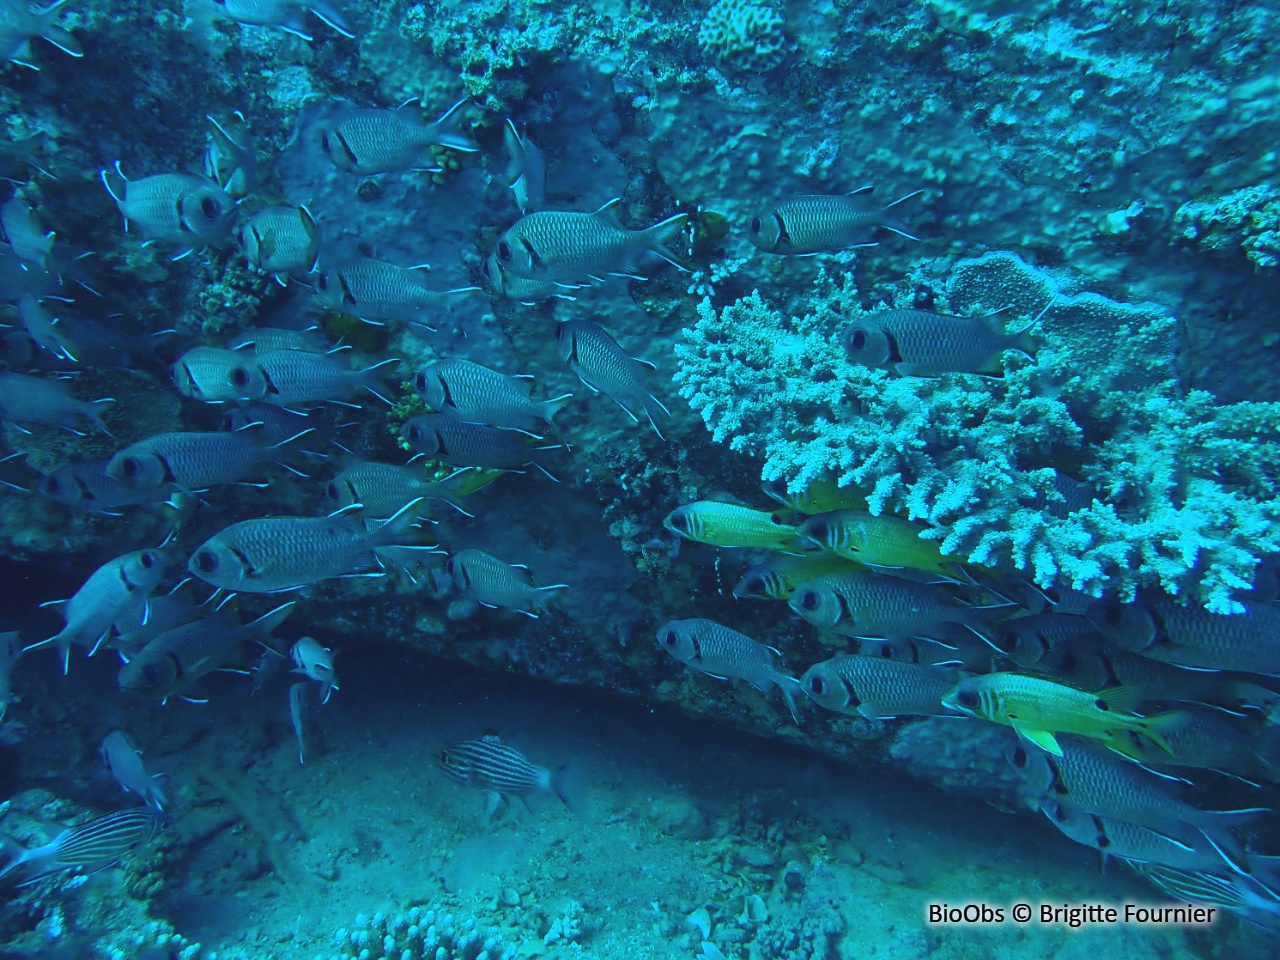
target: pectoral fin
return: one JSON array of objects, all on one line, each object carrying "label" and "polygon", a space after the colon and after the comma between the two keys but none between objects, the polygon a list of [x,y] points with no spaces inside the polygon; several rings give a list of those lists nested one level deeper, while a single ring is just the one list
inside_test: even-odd
[{"label": "pectoral fin", "polygon": [[1051,732],[1044,730],[1029,728],[1016,723],[1012,725],[1015,732],[1030,742],[1056,757],[1063,757],[1063,752],[1055,737]]}]

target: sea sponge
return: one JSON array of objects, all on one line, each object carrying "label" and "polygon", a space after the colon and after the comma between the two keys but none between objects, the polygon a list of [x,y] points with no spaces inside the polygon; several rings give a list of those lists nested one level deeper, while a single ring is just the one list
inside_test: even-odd
[{"label": "sea sponge", "polygon": [[780,65],[790,48],[783,18],[770,6],[757,0],[718,0],[708,12],[698,32],[698,44],[705,54],[721,65],[754,72],[766,71]]}]

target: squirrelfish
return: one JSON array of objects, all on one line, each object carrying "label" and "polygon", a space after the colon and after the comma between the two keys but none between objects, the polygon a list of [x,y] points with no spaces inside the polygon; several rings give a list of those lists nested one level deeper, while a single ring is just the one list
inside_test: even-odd
[{"label": "squirrelfish", "polygon": [[522,798],[535,791],[545,791],[555,794],[571,811],[573,807],[568,788],[569,768],[564,765],[553,770],[532,764],[521,752],[503,743],[496,734],[487,734],[481,738],[459,742],[440,751],[433,756],[433,763],[454,782],[492,792],[502,797],[517,796]]},{"label": "squirrelfish", "polygon": [[73,462],[55,468],[43,478],[37,489],[41,495],[54,502],[75,509],[118,516],[121,507],[143,504],[158,504],[165,498],[165,493],[149,490],[135,490],[106,475],[107,460],[86,460]]},{"label": "squirrelfish", "polygon": [[532,378],[527,376],[511,376],[466,359],[452,358],[432,362],[415,374],[412,383],[428,409],[472,422],[527,431],[536,430],[540,424],[552,424],[554,416],[573,395],[567,394],[551,399],[540,401],[531,398]]},{"label": "squirrelfish", "polygon": [[164,576],[166,567],[163,555],[157,550],[142,550],[125,554],[107,562],[91,574],[77,592],[69,600],[48,602],[43,606],[58,605],[65,624],[63,629],[53,637],[25,648],[29,650],[49,644],[56,645],[63,662],[64,673],[68,672],[70,648],[72,642],[90,648],[91,655],[109,634],[115,621],[132,609],[141,607]]},{"label": "squirrelfish", "polygon": [[302,281],[316,271],[320,252],[320,240],[314,219],[306,206],[299,205],[295,207],[278,206],[263,208],[246,220],[239,230],[239,240],[250,265],[271,274],[283,285],[289,277]]},{"label": "squirrelfish", "polygon": [[321,148],[339,170],[365,176],[411,169],[439,170],[431,155],[432,146],[445,146],[468,153],[478,149],[470,134],[462,127],[465,99],[457,102],[433,123],[423,124],[406,107],[411,101],[394,110],[371,108],[352,108],[342,111],[320,131]]},{"label": "squirrelfish", "polygon": [[258,354],[255,361],[266,382],[265,401],[285,407],[323,401],[348,402],[361,389],[389,404],[385,387],[377,372],[400,362],[392,358],[355,370],[336,355],[287,350],[273,350]]},{"label": "squirrelfish", "polygon": [[257,354],[275,350],[299,350],[312,353],[337,353],[340,348],[331,348],[317,328],[313,327],[301,329],[262,327],[255,327],[245,329],[224,343],[224,348],[230,350],[251,350]]},{"label": "squirrelfish", "polygon": [[539,587],[534,586],[528,568],[521,564],[509,564],[477,549],[468,549],[452,554],[445,567],[461,593],[492,609],[502,607],[536,618],[535,608],[544,608],[549,600],[569,587],[566,583]]},{"label": "squirrelfish", "polygon": [[1068,733],[1108,741],[1125,731],[1138,732],[1148,737],[1172,756],[1174,752],[1164,737],[1164,732],[1182,721],[1181,713],[1172,712],[1146,718],[1130,713],[1129,707],[1137,698],[1124,687],[1091,694],[1047,679],[1003,672],[962,679],[943,699],[945,705],[964,714],[1010,726],[1021,736],[1055,756],[1062,756],[1062,750],[1053,733]]},{"label": "squirrelfish", "polygon": [[841,486],[833,476],[825,475],[811,481],[801,490],[792,493],[787,482],[783,480],[765,481],[761,486],[764,493],[781,504],[806,515],[812,515],[844,509],[866,510],[868,492],[852,484]]},{"label": "squirrelfish", "polygon": [[230,231],[235,213],[235,201],[214,181],[206,177],[183,173],[160,174],[129,181],[121,171],[118,160],[112,170],[102,170],[99,176],[125,219],[126,230],[130,222],[137,226],[146,240],[178,244],[184,249],[173,259],[179,259],[195,250],[224,239]]},{"label": "squirrelfish", "polygon": [[44,228],[39,222],[34,212],[26,202],[16,196],[0,205],[0,238],[7,242],[19,259],[41,269],[48,269],[56,233]]},{"label": "squirrelfish", "polygon": [[211,403],[238,400],[252,400],[264,398],[267,392],[267,382],[253,355],[242,351],[203,346],[199,346],[186,351],[172,367],[172,378],[181,395]]},{"label": "squirrelfish", "polygon": [[860,564],[824,551],[805,554],[776,554],[767,560],[748,569],[733,590],[733,596],[741,598],[788,600],[801,585],[828,575],[853,570],[864,569]]},{"label": "squirrelfish", "polygon": [[670,417],[670,410],[641,384],[645,369],[656,370],[655,364],[629,356],[609,333],[597,324],[588,320],[574,319],[559,324],[554,332],[563,358],[578,377],[589,389],[603,393],[615,401],[634,422],[639,422],[636,408],[642,410],[659,438],[664,439],[654,419],[655,410]]},{"label": "squirrelfish", "polygon": [[31,295],[23,295],[18,302],[19,316],[27,333],[38,347],[47,350],[56,357],[68,360],[74,363],[80,360],[80,347],[68,332],[66,324],[50,314],[44,303]]},{"label": "squirrelfish", "polygon": [[776,513],[724,502],[704,500],[683,505],[670,512],[663,522],[665,528],[686,539],[721,547],[763,548],[775,550],[794,550],[798,542],[795,528],[781,521]]},{"label": "squirrelfish", "polygon": [[401,438],[417,454],[458,467],[477,467],[494,470],[519,471],[531,464],[551,479],[556,480],[539,461],[540,452],[558,448],[556,444],[531,446],[536,441],[524,434],[460,420],[444,414],[422,414],[409,419],[403,425],[400,432]]},{"label": "squirrelfish", "polygon": [[252,436],[252,431],[232,432],[174,432],[155,435],[122,449],[111,458],[106,469],[107,475],[131,489],[159,494],[174,490],[199,491],[215,485],[241,482],[251,477],[265,464],[274,462],[282,464],[283,446],[312,432],[304,429],[278,445],[260,445]]},{"label": "squirrelfish", "polygon": [[109,397],[93,401],[81,401],[71,396],[65,381],[44,379],[11,372],[0,372],[0,419],[18,424],[31,423],[54,425],[78,433],[73,425],[82,419],[89,420],[107,435],[111,434],[103,420],[104,411],[115,401]]},{"label": "squirrelfish", "polygon": [[0,869],[0,878],[18,869],[32,879],[51,873],[69,870],[86,873],[92,873],[113,865],[138,846],[150,841],[169,823],[168,818],[145,806],[111,813],[63,831],[49,843],[38,847],[22,849]]},{"label": "squirrelfish", "polygon": [[782,670],[779,651],[709,619],[693,618],[671,621],[659,628],[657,636],[660,647],[678,661],[719,679],[731,678],[745,680],[767,695],[775,685],[780,689],[795,722],[800,723],[798,697],[801,692],[800,683]]},{"label": "squirrelfish", "polygon": [[305,12],[309,11],[341,35],[348,38],[354,38],[354,33],[340,9],[325,0],[221,0],[226,9],[227,16],[242,24],[277,27],[310,42],[313,38],[305,26]]},{"label": "squirrelfish", "polygon": [[26,0],[0,0],[0,63],[5,61],[33,69],[40,69],[33,61],[31,41],[38,36],[74,57],[83,57],[83,52],[78,42],[71,33],[56,23],[59,13],[69,0],[58,0],[45,8],[37,8]]},{"label": "squirrelfish", "polygon": [[898,517],[883,515],[875,516],[859,510],[839,510],[811,517],[795,529],[797,533],[839,555],[871,566],[902,567],[951,576],[957,563],[943,557],[936,541],[923,540],[920,535],[929,528]]},{"label": "squirrelfish", "polygon": [[933,635],[944,623],[967,624],[976,627],[984,623],[992,611],[962,605],[947,591],[935,585],[914,582],[871,571],[846,571],[826,575],[801,585],[792,595],[789,602],[792,610],[815,627],[852,637],[906,638]]},{"label": "squirrelfish", "polygon": [[386,522],[367,529],[350,510],[325,517],[268,517],[235,523],[209,539],[192,554],[188,567],[193,575],[217,587],[249,593],[266,593],[293,589],[330,578],[348,576],[381,576],[380,558],[392,559],[398,563],[411,552],[432,549],[417,544],[411,530],[418,516],[418,502],[414,500]]},{"label": "squirrelfish", "polygon": [[416,499],[443,500],[465,515],[470,516],[457,502],[459,498],[477,489],[501,475],[501,471],[459,469],[440,479],[428,479],[419,467],[370,461],[362,461],[347,466],[325,486],[326,495],[340,508],[361,503],[367,516],[377,518],[391,516],[407,503]]},{"label": "squirrelfish", "polygon": [[611,274],[635,276],[641,259],[647,254],[653,254],[680,268],[686,268],[666,246],[683,232],[687,223],[686,214],[677,214],[645,229],[631,230],[623,227],[619,219],[620,199],[613,199],[594,212],[541,211],[528,214],[507,230],[500,238],[495,251],[500,265],[518,277],[574,284]]},{"label": "squirrelfish", "polygon": [[442,312],[448,312],[454,304],[478,291],[479,287],[461,287],[444,290],[436,289],[427,283],[425,269],[418,267],[406,267],[368,258],[358,258],[336,266],[321,269],[315,280],[316,298],[328,307],[376,324],[396,320],[419,324],[430,329],[429,319]]},{"label": "squirrelfish", "polygon": [[1039,345],[1025,328],[1011,334],[994,327],[990,317],[958,317],[912,309],[891,309],[868,314],[847,324],[838,337],[850,360],[864,366],[891,370],[903,376],[937,377],[950,372],[1000,376],[1003,371],[1002,354],[1012,350],[1032,359]]},{"label": "squirrelfish", "polygon": [[955,715],[943,706],[942,697],[954,686],[958,673],[947,667],[909,663],[881,657],[852,655],[836,657],[811,666],[800,679],[801,688],[815,702],[832,711],[875,719],[885,719],[903,715],[948,716]]},{"label": "squirrelfish", "polygon": [[126,792],[133,792],[147,805],[158,812],[163,811],[166,798],[158,783],[159,775],[150,775],[146,770],[141,751],[131,737],[123,731],[115,730],[108,734],[101,743],[100,751],[103,760],[114,778]]},{"label": "squirrelfish", "polygon": [[503,144],[508,156],[508,163],[502,178],[512,190],[521,212],[527,214],[541,209],[545,199],[545,179],[546,175],[545,160],[540,149],[526,137],[518,132],[512,120],[508,118],[505,122],[503,130]]},{"label": "squirrelfish", "polygon": [[867,186],[847,195],[802,195],[782,201],[752,218],[748,225],[748,239],[763,252],[784,255],[806,255],[874,244],[873,238],[879,229],[886,229],[913,240],[917,239],[886,213],[893,207],[923,192],[918,189],[880,208],[867,196],[873,187]]},{"label": "squirrelfish", "polygon": [[256,152],[247,121],[241,111],[233,111],[228,119],[221,121],[211,116],[207,116],[211,126],[210,142],[204,157],[204,172],[234,199],[241,199],[257,188]]}]

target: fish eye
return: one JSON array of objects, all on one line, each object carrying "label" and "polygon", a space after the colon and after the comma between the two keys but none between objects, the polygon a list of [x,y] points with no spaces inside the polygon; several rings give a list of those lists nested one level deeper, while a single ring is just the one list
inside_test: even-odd
[{"label": "fish eye", "polygon": [[979,700],[978,695],[974,691],[966,689],[959,692],[956,699],[961,706],[970,709],[975,709],[978,705]]},{"label": "fish eye", "polygon": [[136,479],[141,472],[141,465],[137,458],[133,457],[127,457],[121,463],[121,473],[128,479]]},{"label": "fish eye", "polygon": [[1010,653],[1018,648],[1019,635],[1016,630],[1011,629],[999,632],[993,637],[993,642],[1003,653]]},{"label": "fish eye", "polygon": [[671,526],[678,530],[687,531],[688,527],[688,518],[687,514],[681,513],[675,513],[670,518]]},{"label": "fish eye", "polygon": [[331,481],[326,486],[326,494],[330,499],[337,500],[339,496],[338,488],[336,483]]},{"label": "fish eye", "polygon": [[1122,624],[1124,619],[1124,612],[1123,605],[1113,601],[1106,603],[1101,615],[1103,622],[1110,626],[1118,626]]},{"label": "fish eye", "polygon": [[820,697],[826,695],[828,691],[828,685],[825,679],[818,675],[810,677],[808,684],[808,691],[811,695]]},{"label": "fish eye", "polygon": [[51,494],[56,495],[61,492],[61,482],[59,478],[52,476],[45,478],[44,486],[46,491]]},{"label": "fish eye", "polygon": [[427,379],[425,373],[419,372],[414,374],[413,381],[414,390],[420,393],[424,392],[427,384]]},{"label": "fish eye", "polygon": [[422,433],[418,426],[414,425],[410,425],[405,428],[405,438],[412,443],[417,442],[421,437]]},{"label": "fish eye", "polygon": [[676,647],[678,640],[678,636],[674,630],[667,630],[662,638],[663,645],[667,647]]},{"label": "fish eye", "polygon": [[1026,750],[1021,746],[1017,746],[1013,752],[1011,759],[1012,765],[1019,769],[1024,769],[1028,760],[1028,756]]},{"label": "fish eye", "polygon": [[215,552],[208,550],[202,550],[197,552],[194,559],[195,564],[198,571],[206,574],[215,572],[219,566],[219,562]]},{"label": "fish eye", "polygon": [[818,520],[812,521],[807,525],[806,535],[816,539],[821,539],[826,537],[828,533],[828,527],[825,521]]},{"label": "fish eye", "polygon": [[249,382],[250,378],[248,371],[242,367],[233,368],[228,377],[229,382],[234,386],[241,387],[247,386]]},{"label": "fish eye", "polygon": [[512,257],[512,249],[509,243],[505,241],[501,241],[498,245],[497,252],[499,260],[506,262],[510,261]]},{"label": "fish eye", "polygon": [[219,205],[212,196],[205,196],[200,203],[200,210],[205,219],[214,220],[220,211]]},{"label": "fish eye", "polygon": [[330,143],[329,138],[327,133],[322,133],[320,142],[321,142],[322,149],[326,152],[329,152],[330,148]]},{"label": "fish eye", "polygon": [[815,591],[807,590],[802,593],[800,600],[800,605],[804,610],[813,611],[818,607],[818,597]]},{"label": "fish eye", "polygon": [[158,667],[153,663],[146,663],[142,669],[142,678],[145,685],[150,686],[155,685],[160,679],[160,672]]},{"label": "fish eye", "polygon": [[743,582],[743,589],[747,592],[753,594],[762,594],[765,590],[765,583],[762,577],[754,575],[745,578]]},{"label": "fish eye", "polygon": [[155,565],[156,559],[154,555],[150,553],[144,553],[140,556],[139,561],[144,569],[150,569]]},{"label": "fish eye", "polygon": [[327,291],[329,284],[327,273],[321,273],[317,279],[316,283],[319,290],[323,291]]},{"label": "fish eye", "polygon": [[1065,673],[1074,673],[1079,664],[1078,659],[1074,653],[1069,652],[1064,654],[1059,665],[1059,670]]},{"label": "fish eye", "polygon": [[850,334],[847,339],[846,345],[848,350],[862,350],[866,348],[868,343],[868,337],[866,331],[862,329],[854,329]]},{"label": "fish eye", "polygon": [[762,221],[760,217],[756,216],[751,219],[750,224],[750,229],[751,233],[757,235],[761,232],[762,226]]}]

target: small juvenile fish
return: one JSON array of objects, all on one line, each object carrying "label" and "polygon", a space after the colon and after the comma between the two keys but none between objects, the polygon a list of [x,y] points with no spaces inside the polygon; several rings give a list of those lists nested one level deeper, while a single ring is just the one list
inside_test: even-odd
[{"label": "small juvenile fish", "polygon": [[547,602],[560,592],[569,588],[567,584],[534,587],[527,567],[519,564],[509,564],[479,550],[467,549],[453,554],[447,562],[446,569],[461,593],[489,608],[507,608],[534,618],[538,615],[531,608],[545,608]]},{"label": "small juvenile fish", "polygon": [[122,730],[115,730],[108,734],[102,742],[100,750],[103,761],[124,791],[134,793],[148,806],[158,812],[163,812],[166,798],[157,781],[160,775],[149,775],[142,760],[142,752],[130,736]]},{"label": "small juvenile fish", "polygon": [[810,698],[827,709],[844,714],[857,715],[870,719],[886,719],[907,715],[934,716],[955,716],[943,703],[943,697],[955,684],[959,673],[947,667],[910,663],[874,656],[851,655],[832,658],[811,666],[800,679],[801,687]]},{"label": "small juvenile fish", "polygon": [[738,598],[788,600],[801,585],[828,575],[865,568],[855,562],[822,551],[808,554],[775,554],[767,560],[748,569],[733,590],[733,595]]},{"label": "small juvenile fish", "polygon": [[48,270],[56,234],[42,227],[30,206],[16,195],[0,206],[0,238],[7,242],[19,259],[43,270]]},{"label": "small juvenile fish", "polygon": [[55,22],[62,8],[70,0],[58,0],[45,8],[37,8],[26,0],[0,0],[0,62],[8,62],[36,70],[40,69],[33,61],[31,41],[38,37],[46,40],[71,56],[78,58],[83,56],[83,51],[74,36]]},{"label": "small juvenile fish", "polygon": [[886,214],[893,207],[920,194],[923,190],[914,191],[883,207],[877,207],[867,196],[873,187],[867,186],[847,195],[802,195],[782,201],[750,220],[747,238],[759,249],[767,253],[802,256],[842,250],[854,246],[874,245],[873,237],[879,229],[885,229],[913,240],[919,239]]},{"label": "small juvenile fish", "polygon": [[277,27],[309,42],[314,39],[305,26],[305,13],[309,11],[322,21],[344,37],[354,38],[354,34],[341,10],[324,0],[221,0],[226,9],[227,16],[239,23],[257,26]]},{"label": "small juvenile fish", "polygon": [[900,567],[951,576],[958,564],[942,555],[937,541],[925,540],[919,536],[927,527],[894,516],[884,515],[874,516],[861,510],[838,510],[811,517],[796,528],[796,532],[840,556],[875,567]]},{"label": "small juvenile fish", "polygon": [[310,353],[305,351],[286,349],[257,353],[256,362],[265,379],[267,387],[263,400],[284,407],[317,402],[347,402],[362,389],[390,405],[391,401],[385,396],[386,388],[376,371],[399,363],[399,359],[391,358],[361,369],[353,369],[335,355]]},{"label": "small juvenile fish", "polygon": [[[474,479],[465,475],[473,471],[459,470],[440,480],[427,479],[420,469],[413,466],[364,461],[346,467],[326,485],[326,494],[339,509],[361,503],[367,516],[374,518],[389,517],[410,501],[418,499],[446,501],[465,514],[455,501],[469,491],[462,485]],[[490,480],[500,474],[494,473]]]},{"label": "small juvenile fish", "polygon": [[576,299],[568,291],[581,288],[581,285],[570,285],[547,280],[531,279],[515,276],[505,269],[498,260],[496,253],[492,253],[482,261],[480,269],[484,288],[492,294],[528,305],[554,298],[558,298],[572,301]]},{"label": "small juvenile fish", "polygon": [[839,340],[851,361],[868,367],[886,369],[907,377],[938,377],[950,372],[979,374],[998,377],[1003,374],[1003,353],[1013,350],[1033,359],[1040,344],[1024,328],[1014,333],[1003,333],[992,324],[991,317],[958,317],[912,309],[891,309],[872,313],[849,323],[840,331]]},{"label": "small juvenile fish", "polygon": [[236,604],[224,605],[214,614],[176,626],[156,636],[127,661],[116,677],[121,692],[167,701],[170,696],[184,696],[200,678],[240,658],[247,644],[253,642],[280,652],[278,645],[271,635],[293,612],[297,602],[289,602],[278,607],[252,622],[239,624]]},{"label": "small juvenile fish", "polygon": [[146,240],[178,244],[184,249],[173,258],[178,260],[197,249],[222,241],[230,231],[235,214],[235,201],[214,181],[206,177],[183,173],[160,174],[129,181],[123,174],[117,161],[113,170],[100,170],[100,178],[125,219],[125,229],[131,222],[137,226]]},{"label": "small juvenile fish", "polygon": [[275,350],[299,350],[305,352],[322,354],[336,352],[326,341],[317,328],[294,329],[263,327],[249,328],[234,336],[223,345],[225,349],[237,351],[252,350],[257,354]]},{"label": "small juvenile fish", "polygon": [[184,396],[210,403],[238,400],[256,400],[264,398],[267,392],[266,378],[253,356],[241,351],[204,346],[199,346],[186,351],[172,367],[172,376],[178,391]]},{"label": "small juvenile fish", "polygon": [[1126,687],[1090,694],[1047,679],[1003,672],[966,678],[955,685],[942,700],[946,706],[967,715],[1010,726],[1021,736],[1055,756],[1062,756],[1062,750],[1053,733],[1070,733],[1107,741],[1126,731],[1141,733],[1163,748],[1172,757],[1174,753],[1163,733],[1182,721],[1183,715],[1174,711],[1150,717],[1137,716],[1127,709],[1136,699]]},{"label": "small juvenile fish", "polygon": [[504,173],[504,181],[512,190],[522,214],[540,210],[545,202],[545,179],[546,175],[545,160],[540,149],[528,139],[519,134],[512,120],[507,118],[503,131],[503,144],[508,156],[508,164]]},{"label": "small juvenile fish", "polygon": [[687,228],[687,215],[677,214],[645,229],[631,230],[623,227],[619,219],[620,199],[613,199],[594,212],[541,211],[528,214],[508,229],[499,240],[495,251],[499,265],[516,276],[531,279],[576,284],[611,274],[635,277],[639,262],[647,254],[653,254],[682,269],[687,269],[666,246]]},{"label": "small juvenile fish", "polygon": [[15,631],[0,633],[0,721],[3,721],[12,696],[11,682],[13,669],[21,655],[22,649],[19,634]]},{"label": "small juvenile fish", "polygon": [[505,744],[494,734],[487,734],[481,738],[459,742],[440,751],[433,756],[433,763],[454,782],[492,792],[505,799],[510,796],[524,797],[536,791],[545,791],[555,794],[572,812],[573,808],[569,791],[569,766],[564,765],[552,770],[532,764],[521,752]]},{"label": "small juvenile fish", "polygon": [[799,682],[784,672],[779,662],[780,651],[709,619],[693,618],[670,621],[658,629],[657,638],[662,649],[679,661],[718,679],[728,678],[745,680],[767,695],[775,685],[780,689],[795,723],[800,724],[798,697],[803,691]]},{"label": "small juvenile fish", "polygon": [[120,507],[148,504],[160,504],[164,499],[165,494],[147,490],[133,490],[106,474],[107,460],[76,461],[57,467],[43,478],[36,491],[51,501],[74,509],[119,516]]},{"label": "small juvenile fish", "polygon": [[369,258],[357,258],[339,266],[322,269],[315,278],[316,297],[324,305],[375,324],[396,320],[419,324],[433,330],[427,320],[442,312],[449,312],[454,304],[479,291],[479,287],[463,287],[446,290],[435,289],[427,284],[425,268],[414,267],[408,268]]},{"label": "small juvenile fish", "polygon": [[569,393],[543,402],[531,399],[532,377],[507,375],[480,364],[463,359],[453,358],[432,362],[413,376],[413,385],[429,411],[447,414],[461,420],[532,432],[542,423],[553,424],[555,414],[573,397]]},{"label": "small juvenile fish", "polygon": [[318,683],[322,693],[322,704],[328,702],[332,692],[339,689],[333,664],[333,655],[329,648],[324,647],[311,636],[303,636],[291,647],[291,657],[296,666],[292,672],[300,674]]},{"label": "small juvenile fish", "polygon": [[[196,491],[217,485],[241,482],[253,476],[266,463],[281,463],[282,444],[273,446],[261,445],[251,436],[251,431],[238,432],[175,432],[159,434],[126,447],[115,454],[107,465],[107,475],[131,489],[161,494],[174,490]],[[284,445],[313,431],[305,429],[284,441]]]},{"label": "small juvenile fish", "polygon": [[813,626],[849,637],[902,639],[931,636],[945,624],[966,624],[976,629],[985,624],[992,611],[961,605],[950,593],[938,586],[910,581],[871,571],[846,571],[823,576],[801,585],[790,598],[790,608]]},{"label": "small juvenile fish", "polygon": [[44,379],[11,372],[0,372],[0,420],[7,420],[16,424],[35,423],[59,426],[78,434],[73,425],[82,419],[89,420],[109,436],[110,432],[102,419],[104,410],[116,401],[108,398],[92,401],[80,401],[71,396],[65,381]]},{"label": "small juvenile fish", "polygon": [[366,176],[412,169],[438,171],[431,155],[431,147],[442,146],[465,152],[475,152],[478,148],[468,132],[464,130],[462,108],[468,102],[464,99],[457,102],[433,123],[423,124],[406,107],[410,100],[397,109],[353,108],[343,111],[321,130],[320,143],[323,151],[339,170]]},{"label": "small juvenile fish", "polygon": [[419,501],[412,501],[388,521],[368,529],[349,511],[325,517],[268,517],[235,523],[209,539],[194,552],[187,567],[193,575],[213,585],[238,592],[267,593],[295,589],[326,579],[354,575],[381,576],[380,557],[399,559],[403,551],[433,550],[414,543],[411,530],[418,516]]},{"label": "small juvenile fish", "polygon": [[458,467],[471,467],[518,472],[531,464],[552,479],[556,479],[537,461],[540,451],[559,449],[558,445],[530,446],[531,438],[521,433],[463,421],[444,414],[422,414],[405,421],[399,435],[415,453]]},{"label": "small juvenile fish", "polygon": [[774,550],[794,549],[797,541],[795,528],[782,522],[775,513],[724,502],[704,500],[683,505],[670,512],[663,522],[665,528],[685,539],[721,547],[760,548]]},{"label": "small juvenile fish", "polygon": [[314,219],[306,207],[301,205],[294,207],[276,206],[263,208],[246,220],[239,230],[238,237],[249,265],[271,274],[282,286],[291,278],[303,281],[317,270],[320,251],[320,241]]},{"label": "small juvenile fish", "polygon": [[137,847],[150,841],[169,823],[168,818],[149,807],[144,806],[108,814],[62,832],[51,842],[42,846],[24,849],[0,869],[0,878],[19,868],[32,879],[52,873],[69,870],[88,874],[111,866]]},{"label": "small juvenile fish", "polygon": [[241,111],[233,111],[230,120],[220,121],[211,116],[206,117],[211,126],[210,142],[204,157],[204,172],[234,199],[241,199],[257,188],[256,152],[247,121]]},{"label": "small juvenile fish", "polygon": [[645,369],[656,370],[655,364],[629,356],[603,328],[591,321],[576,319],[561,323],[556,327],[555,336],[560,345],[562,357],[583,383],[593,391],[604,393],[616,402],[634,422],[640,422],[634,408],[641,408],[660,439],[664,439],[654,419],[655,408],[669,418],[670,411],[642,385],[641,378]]},{"label": "small juvenile fish", "polygon": [[76,593],[69,600],[49,602],[41,606],[58,605],[64,618],[65,627],[55,636],[27,647],[23,652],[50,644],[56,645],[63,662],[64,674],[68,672],[70,648],[73,643],[90,648],[90,656],[109,634],[115,621],[146,604],[148,596],[164,577],[166,565],[162,554],[156,550],[144,550],[128,553],[107,562],[90,575]]}]

